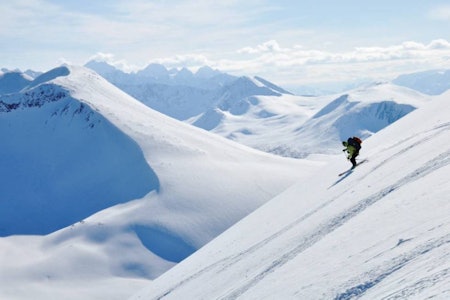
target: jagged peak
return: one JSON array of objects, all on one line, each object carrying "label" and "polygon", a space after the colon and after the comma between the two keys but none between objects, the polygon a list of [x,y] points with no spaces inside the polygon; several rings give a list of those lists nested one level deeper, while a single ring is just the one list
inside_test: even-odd
[{"label": "jagged peak", "polygon": [[204,66],[200,68],[199,68],[195,74],[196,77],[206,79],[211,78],[217,75],[221,74],[223,73],[218,70],[212,69],[212,68],[208,66]]},{"label": "jagged peak", "polygon": [[161,64],[155,63],[150,63],[148,66],[141,70],[137,72],[137,74],[145,76],[155,77],[156,78],[165,77],[169,76],[169,72],[165,66]]}]

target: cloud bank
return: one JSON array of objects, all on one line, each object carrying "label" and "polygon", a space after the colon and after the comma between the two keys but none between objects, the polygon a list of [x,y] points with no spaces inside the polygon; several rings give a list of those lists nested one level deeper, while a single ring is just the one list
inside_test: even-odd
[{"label": "cloud bank", "polygon": [[[338,52],[308,49],[300,45],[294,45],[290,47],[283,47],[277,41],[272,40],[253,46],[246,46],[229,53],[227,57],[219,57],[213,53],[187,54],[150,60],[149,62],[162,64],[168,67],[182,68],[187,67],[193,70],[205,65],[238,75],[251,74],[272,78],[276,83],[291,85],[327,82],[350,81],[363,78],[378,80],[389,80],[400,74],[438,68],[450,68],[450,42],[443,39],[436,39],[426,44],[413,41],[404,42],[398,45],[383,47],[356,47],[350,51]],[[104,60],[118,67],[118,62],[109,54]],[[126,65],[125,60],[121,60],[122,65]]]}]

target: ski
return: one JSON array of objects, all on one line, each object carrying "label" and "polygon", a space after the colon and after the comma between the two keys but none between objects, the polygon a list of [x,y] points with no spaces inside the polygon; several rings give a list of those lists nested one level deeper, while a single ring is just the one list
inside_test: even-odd
[{"label": "ski", "polygon": [[340,176],[341,176],[348,173],[352,172],[356,167],[365,162],[367,162],[367,159],[365,159],[359,162],[357,162],[356,166],[351,168],[350,169],[343,172],[337,175]]}]

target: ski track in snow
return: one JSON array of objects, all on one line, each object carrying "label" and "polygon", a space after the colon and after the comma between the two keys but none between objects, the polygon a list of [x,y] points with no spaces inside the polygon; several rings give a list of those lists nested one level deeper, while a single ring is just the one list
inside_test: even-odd
[{"label": "ski track in snow", "polygon": [[[376,170],[385,164],[399,155],[404,153],[412,149],[421,144],[434,138],[438,135],[445,132],[450,129],[450,122],[447,122],[428,130],[419,133],[415,135],[411,135],[410,137],[404,139],[389,147],[390,149],[395,148],[401,145],[410,140],[415,139],[419,139],[418,141],[413,143],[405,148],[401,148],[397,153],[391,156],[380,163],[377,166],[373,167],[371,171],[361,178],[362,179],[368,176],[372,172]],[[420,136],[427,134],[426,136],[422,137]],[[381,152],[387,150],[387,149],[379,151]],[[433,130],[435,132],[430,134]]]},{"label": "ski track in snow", "polygon": [[310,235],[304,238],[300,245],[285,253],[273,262],[255,277],[230,294],[222,299],[235,299],[242,295],[248,290],[259,282],[270,273],[271,273],[285,264],[299,254],[312,246],[323,238],[372,205],[394,191],[404,185],[414,181],[450,163],[450,151],[447,151],[431,160],[423,166],[404,177],[395,183],[364,199],[352,207],[344,211],[329,221],[320,226]]},{"label": "ski track in snow", "polygon": [[[340,293],[333,299],[338,300],[346,300],[363,295],[367,290],[373,287],[392,274],[406,266],[409,262],[438,248],[444,246],[449,246],[450,240],[450,233],[445,236],[434,240],[423,245],[422,244],[406,254],[402,254],[388,262],[386,262],[376,269],[368,272],[363,275],[349,281],[345,286],[352,286],[351,288],[347,288],[344,293]],[[423,288],[432,286],[441,281],[446,279],[448,274],[450,274],[450,269],[447,268],[422,279],[411,286],[381,299],[403,299],[416,294]],[[363,283],[354,284],[361,281],[361,277],[366,279]]]},{"label": "ski track in snow", "polygon": [[[281,267],[298,255],[318,242],[323,238],[346,223],[347,222],[361,213],[372,205],[403,186],[421,178],[437,170],[450,164],[450,150],[447,150],[429,161],[419,168],[410,173],[396,182],[361,200],[356,204],[337,215],[328,221],[318,226],[298,242],[298,245],[282,253],[261,271],[257,275],[252,277],[248,280],[243,282],[241,286],[220,299],[236,299],[256,285],[268,275]],[[330,204],[348,191],[343,191],[341,194],[334,197],[272,235],[242,252],[230,256],[216,262],[204,268],[181,281],[161,295],[154,298],[161,299],[168,295],[179,287],[213,269],[217,269],[216,273],[227,269],[229,266],[237,264],[246,257],[250,256],[273,240],[281,236],[288,231],[311,216]],[[336,299],[350,299],[343,297],[347,294],[354,298],[352,293],[356,290],[363,292],[379,283],[389,275],[400,269],[417,256],[428,252],[449,242],[449,236],[442,238],[419,247],[408,254],[397,258],[383,270],[376,272],[372,275],[373,279],[365,283],[354,285],[354,290],[350,289],[337,296]],[[371,170],[377,169],[391,159],[405,152],[426,141],[432,138],[428,136],[397,152]],[[431,129],[434,130],[440,129],[433,136],[437,135],[445,131],[450,127],[450,122]],[[447,272],[441,271],[440,275],[434,274],[438,279],[445,276]],[[369,175],[365,175],[360,178],[361,180]],[[410,292],[414,292],[414,287],[412,287]],[[400,144],[407,140],[402,140]]]}]

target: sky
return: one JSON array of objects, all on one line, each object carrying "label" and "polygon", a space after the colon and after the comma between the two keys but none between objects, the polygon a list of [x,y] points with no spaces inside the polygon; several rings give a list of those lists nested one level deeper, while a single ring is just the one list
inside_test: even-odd
[{"label": "sky", "polygon": [[193,70],[205,65],[236,75],[257,75],[285,87],[327,83],[372,80],[390,80],[401,74],[433,69],[450,68],[450,4],[448,0],[379,0],[375,1],[341,0],[290,1],[286,0],[221,0],[106,0],[102,1],[80,0],[0,0],[0,68],[46,71],[64,63],[82,65],[92,59],[103,60],[127,72],[135,71],[143,68],[150,63],[161,63],[168,67],[187,67]]}]

